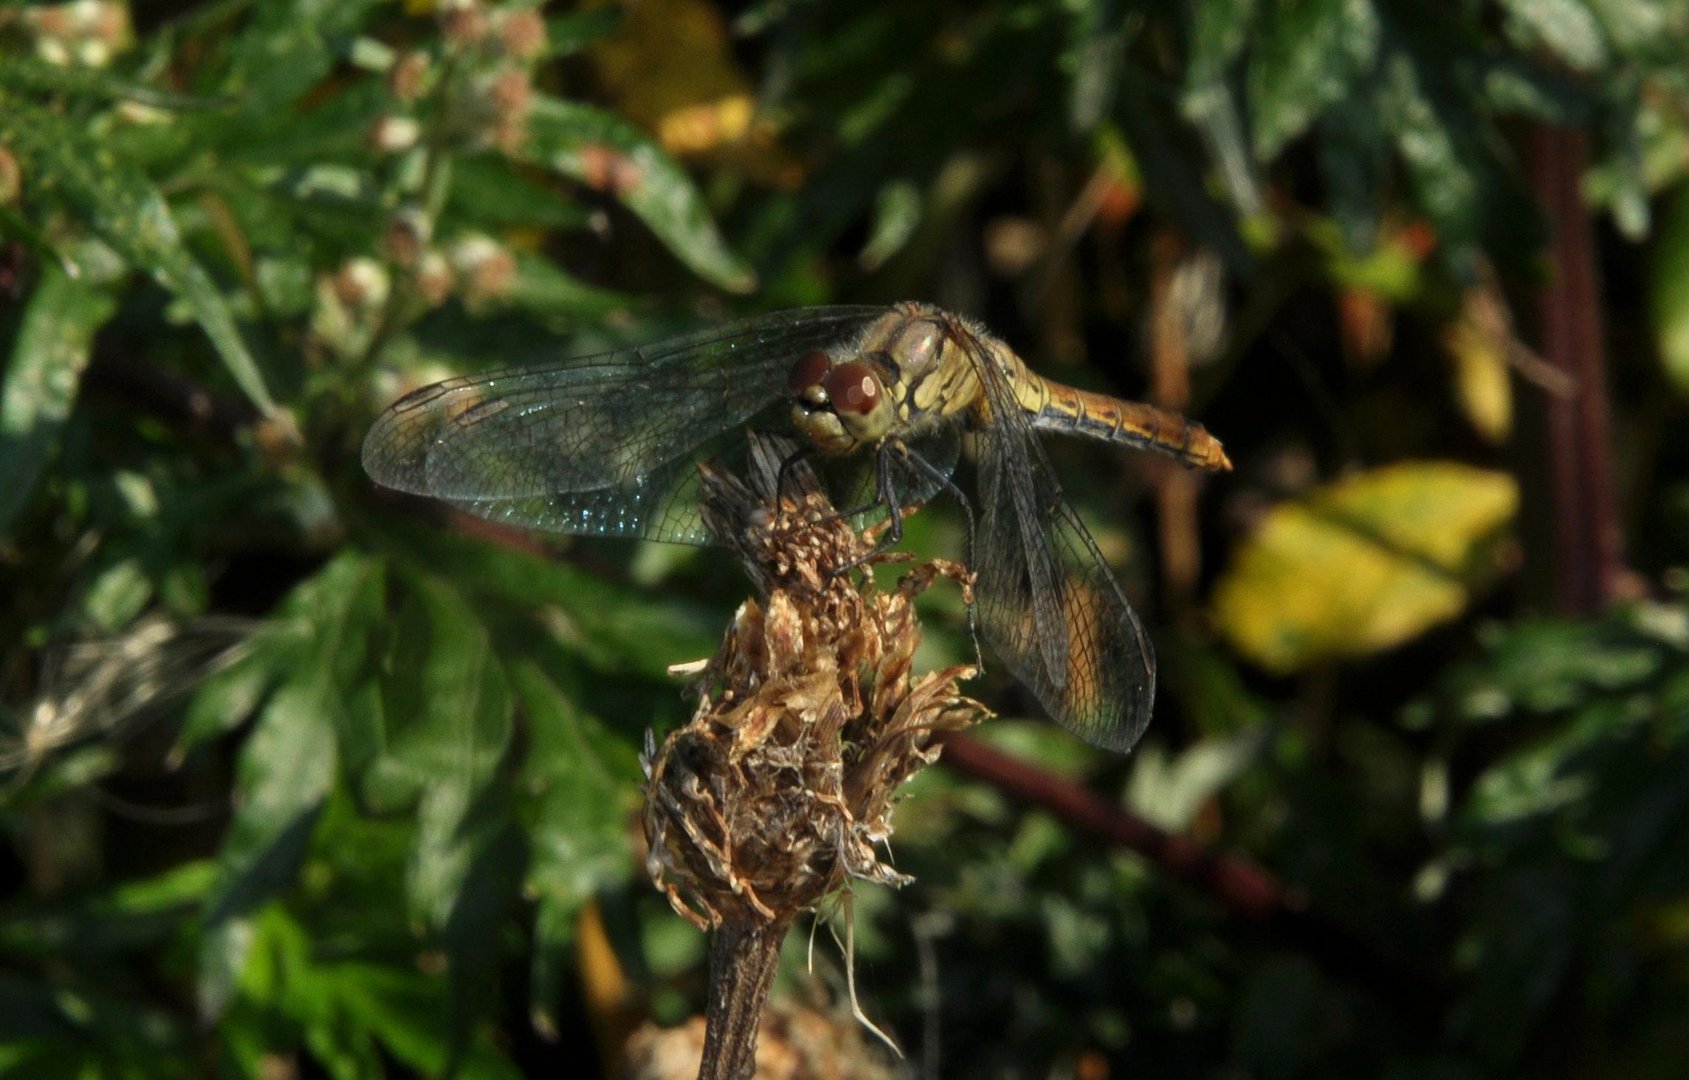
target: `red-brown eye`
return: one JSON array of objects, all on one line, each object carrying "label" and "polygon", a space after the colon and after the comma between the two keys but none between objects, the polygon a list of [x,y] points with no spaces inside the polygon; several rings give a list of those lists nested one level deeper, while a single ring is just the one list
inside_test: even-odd
[{"label": "red-brown eye", "polygon": [[854,360],[833,367],[824,377],[823,386],[835,411],[865,414],[871,412],[879,400],[881,388],[876,376],[866,364]]},{"label": "red-brown eye", "polygon": [[820,350],[812,350],[799,358],[790,370],[788,381],[788,389],[793,396],[802,396],[806,391],[820,383],[826,378],[832,367],[829,357]]}]

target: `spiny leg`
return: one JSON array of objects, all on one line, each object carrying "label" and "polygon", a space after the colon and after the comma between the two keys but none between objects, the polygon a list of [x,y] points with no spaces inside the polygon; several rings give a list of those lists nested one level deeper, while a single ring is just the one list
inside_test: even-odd
[{"label": "spiny leg", "polygon": [[[905,458],[938,484],[941,489],[949,493],[961,508],[965,518],[965,563],[971,572],[974,568],[975,532],[975,517],[971,502],[948,474],[936,468],[919,455],[905,451]],[[975,604],[970,601],[966,606],[966,618],[969,636],[975,653],[976,665],[982,673],[985,669],[978,631]]]},{"label": "spiny leg", "polygon": [[[811,452],[811,448],[800,445],[782,460],[776,472],[776,483],[774,495],[774,506],[776,515],[783,514],[785,505],[785,492],[793,470],[806,462]],[[793,500],[793,506],[797,507],[797,500]]]}]

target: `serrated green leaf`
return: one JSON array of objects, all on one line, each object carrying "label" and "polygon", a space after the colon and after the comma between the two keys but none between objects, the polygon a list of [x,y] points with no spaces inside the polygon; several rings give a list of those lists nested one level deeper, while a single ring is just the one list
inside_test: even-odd
[{"label": "serrated green leaf", "polygon": [[1510,476],[1450,463],[1429,462],[1396,465],[1353,476],[1277,507],[1242,547],[1214,591],[1215,620],[1235,648],[1270,670],[1287,673],[1330,660],[1388,649],[1461,612],[1475,589],[1494,576],[1494,541],[1516,512],[1517,488]]},{"label": "serrated green leaf", "polygon": [[218,89],[239,103],[242,113],[264,119],[282,112],[332,71],[336,63],[349,56],[353,45],[370,14],[380,6],[373,0],[282,0],[254,5],[253,17],[246,22],[230,44],[227,81]]},{"label": "serrated green leaf", "polygon": [[202,1016],[217,1017],[232,999],[247,963],[254,934],[253,912],[292,883],[311,841],[315,826],[334,785],[339,760],[337,734],[345,704],[336,677],[345,678],[345,666],[359,662],[359,649],[348,646],[360,629],[347,627],[354,600],[368,593],[367,580],[380,575],[380,565],[355,554],[336,559],[296,589],[287,604],[309,624],[309,650],[263,707],[237,764],[239,807],[218,855],[221,881],[207,908],[207,924],[199,960],[199,1000]]},{"label": "serrated green leaf", "polygon": [[1187,66],[1187,86],[1194,87],[1206,86],[1222,80],[1227,70],[1256,32],[1255,19],[1258,0],[1199,0],[1193,6],[1189,59]]},{"label": "serrated green leaf", "polygon": [[531,848],[526,890],[536,902],[533,952],[530,964],[531,1008],[535,1024],[543,1031],[556,1031],[576,918],[581,906],[604,887],[627,880],[633,866],[625,829],[626,813],[638,774],[625,759],[621,768],[614,763],[612,750],[622,746],[598,732],[563,691],[534,664],[522,662],[511,671],[511,680],[532,733],[532,745],[524,767],[524,787],[539,793],[538,812],[528,831]]},{"label": "serrated green leaf", "polygon": [[437,981],[415,971],[366,963],[350,962],[325,966],[319,980],[324,994],[332,998],[359,1027],[374,1036],[397,1060],[424,1075],[441,1075],[446,1069],[447,1046],[443,1037],[445,1013]]},{"label": "serrated green leaf", "polygon": [[[1628,53],[1648,53],[1663,50],[1670,63],[1677,63],[1681,53],[1679,37],[1671,24],[1674,9],[1671,5],[1658,3],[1653,0],[1586,0],[1587,6],[1594,14],[1606,36],[1615,46]],[[1681,9],[1676,13],[1681,30]]]},{"label": "serrated green leaf", "polygon": [[757,285],[754,270],[727,248],[699,191],[685,171],[638,129],[616,116],[590,106],[542,97],[534,107],[524,157],[615,197],[644,222],[677,258],[706,280],[730,292],[747,293]]},{"label": "serrated green leaf", "polygon": [[107,289],[88,281],[71,278],[49,264],[29,299],[0,388],[0,477],[0,536],[8,535],[17,512],[27,503],[55,445],[59,431],[74,404],[91,351],[93,336],[115,311],[115,300]]},{"label": "serrated green leaf", "polygon": [[1325,108],[1351,94],[1357,81],[1375,70],[1381,37],[1381,26],[1369,0],[1295,0],[1275,7],[1272,15],[1265,20],[1265,31],[1248,68],[1248,98],[1254,129],[1255,154],[1263,161],[1272,158],[1287,143],[1301,135]]},{"label": "serrated green leaf", "polygon": [[[452,793],[462,814],[505,753],[512,731],[512,704],[502,669],[494,656],[488,631],[474,610],[456,590],[431,577],[407,572],[401,603],[386,618],[391,641],[381,683],[380,751],[363,776],[363,796],[378,810],[395,811],[407,808],[429,791]],[[445,817],[446,810],[437,805],[432,812]]]},{"label": "serrated green leaf", "polygon": [[220,290],[186,247],[164,197],[144,175],[130,168],[88,137],[84,128],[9,96],[0,107],[0,136],[17,152],[26,172],[54,185],[62,197],[84,216],[89,228],[128,261],[142,269],[188,304],[233,378],[254,405],[268,416],[277,410]]},{"label": "serrated green leaf", "polygon": [[1599,25],[1589,6],[1580,0],[1502,0],[1501,7],[1506,10],[1509,29],[1520,44],[1527,49],[1544,49],[1573,70],[1591,72],[1608,62],[1607,48]]},{"label": "serrated green leaf", "polygon": [[309,842],[312,826],[333,783],[336,760],[329,690],[313,673],[300,673],[295,680],[281,687],[264,708],[240,757],[238,786],[243,799],[219,855],[225,877],[208,917],[212,924],[250,911],[290,883]]},{"label": "serrated green leaf", "polygon": [[155,108],[182,111],[204,110],[226,107],[231,103],[222,99],[183,94],[123,79],[104,69],[83,65],[60,65],[13,53],[0,66],[0,88],[35,94],[61,94],[110,100],[127,100]]},{"label": "serrated green leaf", "polygon": [[541,894],[580,903],[605,885],[627,879],[630,863],[624,821],[637,774],[630,775],[605,754],[611,741],[594,727],[557,685],[532,664],[524,663],[512,670],[512,680],[533,734],[531,751],[524,769],[529,790],[540,793],[538,817],[534,825],[530,886]]}]

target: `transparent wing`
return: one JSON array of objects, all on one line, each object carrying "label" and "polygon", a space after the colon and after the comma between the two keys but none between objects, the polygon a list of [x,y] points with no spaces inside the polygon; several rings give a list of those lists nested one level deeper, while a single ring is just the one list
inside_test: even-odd
[{"label": "transparent wing", "polygon": [[413,392],[391,406],[374,424],[363,446],[363,463],[371,478],[384,486],[441,499],[484,517],[549,531],[642,537],[690,543],[706,542],[695,504],[696,461],[742,441],[742,426],[780,407],[787,373],[798,356],[814,348],[832,349],[854,337],[884,310],[871,307],[807,308],[755,318],[662,342],[529,368],[450,380]]},{"label": "transparent wing", "polygon": [[1058,722],[1088,743],[1125,753],[1136,743],[1151,718],[1155,683],[1154,649],[1141,623],[1080,519],[1064,496],[1023,411],[1008,390],[1007,377],[976,341],[969,346],[979,365],[991,415],[977,437],[980,507],[974,554],[978,623],[987,644]]},{"label": "transparent wing", "polygon": [[927,503],[949,484],[960,454],[960,427],[946,427],[905,442],[890,439],[879,448],[826,461],[816,456],[814,463],[837,509],[848,515],[859,530],[886,518],[894,505],[899,511]]}]

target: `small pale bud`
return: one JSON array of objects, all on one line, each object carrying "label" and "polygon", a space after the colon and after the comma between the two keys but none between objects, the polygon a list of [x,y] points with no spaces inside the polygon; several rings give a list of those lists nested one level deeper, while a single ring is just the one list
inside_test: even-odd
[{"label": "small pale bud", "polygon": [[429,55],[420,51],[409,51],[398,57],[389,70],[387,82],[389,88],[398,100],[407,104],[413,103],[421,98],[426,90],[430,66]]},{"label": "small pale bud", "polygon": [[393,154],[409,150],[417,144],[421,135],[421,125],[412,117],[397,115],[386,115],[377,119],[370,132],[369,143],[372,149],[382,153]]},{"label": "small pale bud", "polygon": [[437,307],[448,299],[456,283],[456,278],[446,258],[439,251],[431,250],[423,254],[417,268],[415,281],[418,292],[430,307]]},{"label": "small pale bud", "polygon": [[417,207],[407,206],[396,211],[389,220],[384,235],[384,246],[387,254],[393,263],[405,267],[416,266],[432,234],[431,224],[426,215]]},{"label": "small pale bud", "polygon": [[333,285],[337,298],[349,308],[364,309],[376,307],[385,302],[390,290],[390,278],[385,268],[371,258],[361,256],[350,259],[335,276]]}]

